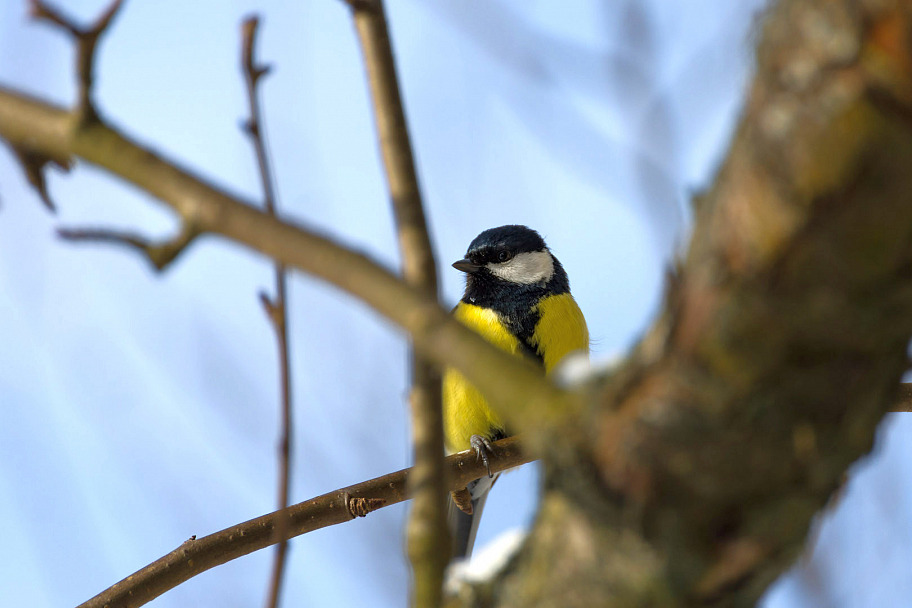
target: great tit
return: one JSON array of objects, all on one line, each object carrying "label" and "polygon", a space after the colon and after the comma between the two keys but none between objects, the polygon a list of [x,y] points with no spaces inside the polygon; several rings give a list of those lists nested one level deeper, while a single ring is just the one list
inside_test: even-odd
[{"label": "great tit", "polygon": [[[584,316],[570,293],[568,277],[560,262],[553,256],[538,232],[522,225],[508,225],[484,231],[471,242],[464,258],[452,265],[467,275],[465,293],[453,312],[456,319],[498,347],[517,356],[526,356],[539,363],[547,374],[570,352],[581,351],[588,354],[589,336]],[[451,453],[471,449],[487,464],[491,442],[511,434],[482,395],[458,370],[446,369],[443,380],[443,408],[446,449]],[[450,502],[448,515],[453,539],[453,558],[470,556],[486,496],[497,479],[490,474],[469,484],[467,493],[455,493]]]}]

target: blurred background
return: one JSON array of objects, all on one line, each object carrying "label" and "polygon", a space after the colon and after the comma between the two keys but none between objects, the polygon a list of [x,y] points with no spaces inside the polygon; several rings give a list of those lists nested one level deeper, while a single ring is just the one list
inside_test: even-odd
[{"label": "blurred background", "polygon": [[[155,200],[82,163],[69,176],[51,172],[50,189],[60,211],[49,215],[26,185],[7,148],[1,148],[0,165],[0,514],[5,530],[0,553],[0,605],[75,606],[196,535],[204,535],[275,509],[279,409],[276,345],[256,293],[273,288],[270,261],[211,236],[198,242],[161,276],[134,253],[110,247],[66,244],[54,236],[56,227],[117,227],[162,237],[174,232],[174,218]],[[589,321],[596,361],[619,355],[647,328],[660,300],[662,269],[687,243],[690,196],[708,185],[730,136],[751,70],[751,48],[762,1],[691,0],[543,1],[389,0],[387,9],[447,307],[459,300],[463,278],[449,266],[480,230],[507,223],[524,223],[540,231],[568,271],[574,293]],[[127,3],[99,50],[97,97],[103,115],[151,147],[250,201],[261,198],[252,150],[237,125],[248,115],[239,66],[240,22],[253,11],[263,17],[257,56],[275,68],[260,89],[283,214],[397,268],[397,252],[360,55],[348,8],[336,0],[297,2],[136,0]],[[410,465],[404,335],[359,303],[305,276],[293,275],[290,296],[296,429],[292,497],[295,502]],[[912,418],[893,415],[884,421],[875,453],[854,467],[840,503],[820,516],[802,559],[769,592],[762,606],[878,607],[912,605],[912,441]],[[405,504],[292,540],[283,605],[404,606],[409,580],[403,551]],[[73,48],[65,35],[27,19],[25,0],[0,2],[0,83],[64,104],[73,99]],[[272,556],[268,549],[204,573],[153,602],[151,606],[257,606],[264,602]],[[502,477],[489,501],[479,535],[479,547],[503,532],[527,526],[535,508],[537,468],[528,466]],[[68,0],[64,7],[88,23],[107,5],[104,0]]]}]

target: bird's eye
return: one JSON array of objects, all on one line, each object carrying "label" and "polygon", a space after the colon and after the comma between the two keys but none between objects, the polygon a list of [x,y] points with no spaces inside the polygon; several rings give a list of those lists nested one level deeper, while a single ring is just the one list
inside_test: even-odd
[{"label": "bird's eye", "polygon": [[502,250],[498,253],[497,257],[497,261],[502,263],[508,261],[512,257],[509,251],[503,250]]}]

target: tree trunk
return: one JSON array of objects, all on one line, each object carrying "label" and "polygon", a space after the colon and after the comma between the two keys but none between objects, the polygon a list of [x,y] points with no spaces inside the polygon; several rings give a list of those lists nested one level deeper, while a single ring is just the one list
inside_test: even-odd
[{"label": "tree trunk", "polygon": [[534,438],[546,451],[546,487],[541,510],[526,546],[499,581],[462,592],[477,606],[752,606],[800,551],[813,517],[840,486],[847,466],[870,450],[877,425],[894,398],[905,369],[912,319],[912,86],[912,2],[780,1],[762,21],[756,73],[737,133],[712,188],[695,202],[695,229],[690,250],[670,280],[663,315],[622,367],[600,382],[584,415]]}]

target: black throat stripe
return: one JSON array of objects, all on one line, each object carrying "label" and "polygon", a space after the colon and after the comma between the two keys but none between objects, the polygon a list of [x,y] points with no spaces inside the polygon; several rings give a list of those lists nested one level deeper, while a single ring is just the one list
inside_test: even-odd
[{"label": "black throat stripe", "polygon": [[500,314],[509,331],[518,338],[523,351],[543,365],[544,361],[542,355],[532,341],[533,334],[540,319],[540,313],[537,306],[542,299],[549,296],[569,293],[569,284],[565,272],[555,257],[553,277],[545,284],[519,284],[498,279],[485,270],[478,274],[469,277],[463,302],[490,309]]}]

